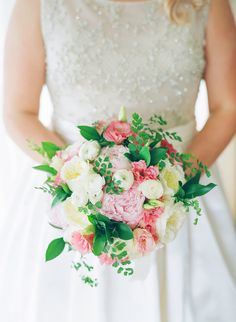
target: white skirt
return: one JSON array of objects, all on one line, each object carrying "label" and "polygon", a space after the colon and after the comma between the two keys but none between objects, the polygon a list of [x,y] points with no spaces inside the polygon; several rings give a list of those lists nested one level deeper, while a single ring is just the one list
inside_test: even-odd
[{"label": "white skirt", "polygon": [[81,282],[78,272],[71,267],[73,253],[64,253],[58,258],[53,261],[46,263],[44,259],[45,251],[49,242],[58,236],[58,232],[48,224],[48,219],[47,215],[50,208],[49,196],[33,188],[41,185],[45,176],[31,169],[34,162],[27,160],[20,167],[20,173],[16,179],[8,197],[8,209],[2,215],[0,230],[1,259],[0,272],[0,320],[6,322],[142,322],[235,322],[236,308],[235,302],[236,296],[235,282],[236,278],[236,242],[233,221],[217,176],[217,170],[213,169],[214,174],[211,180],[219,184],[216,188],[206,196],[200,199],[203,213],[197,226],[193,226],[194,214],[190,215],[175,241],[166,247],[147,256],[135,262],[135,275],[129,278],[118,275],[114,268],[100,265],[95,257],[89,256],[90,263],[94,265],[99,284],[97,288],[91,288]]}]

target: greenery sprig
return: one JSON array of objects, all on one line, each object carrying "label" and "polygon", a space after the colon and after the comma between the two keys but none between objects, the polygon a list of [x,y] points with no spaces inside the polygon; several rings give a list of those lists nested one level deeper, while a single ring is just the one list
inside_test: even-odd
[{"label": "greenery sprig", "polygon": [[99,156],[95,161],[93,170],[97,173],[104,177],[106,182],[106,187],[105,189],[106,193],[111,194],[120,194],[124,191],[120,186],[119,188],[119,183],[118,181],[114,182],[113,180],[112,171],[112,164],[110,161],[110,160],[109,156]]},{"label": "greenery sprig", "polygon": [[[198,200],[194,198],[196,198],[204,195],[211,191],[212,189],[216,187],[216,184],[212,183],[211,183],[207,185],[203,185],[199,183],[201,175],[201,171],[198,171],[195,176],[194,176],[187,180],[187,181],[183,186],[181,182],[179,184],[179,189],[177,193],[175,194],[174,199],[175,197],[175,202],[181,202],[186,206],[187,210],[188,211],[189,211],[191,207],[196,211],[198,217],[201,216],[201,209]],[[196,218],[194,222],[196,225],[198,222],[198,218]]]}]

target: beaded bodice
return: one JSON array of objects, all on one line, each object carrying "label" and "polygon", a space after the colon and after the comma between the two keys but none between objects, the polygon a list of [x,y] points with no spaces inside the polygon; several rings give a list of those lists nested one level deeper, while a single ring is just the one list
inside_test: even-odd
[{"label": "beaded bodice", "polygon": [[[129,113],[136,111],[141,113],[145,118],[154,113],[159,114],[166,118],[171,126],[175,126],[187,123],[194,118],[194,107],[205,64],[204,51],[204,38],[208,8],[207,4],[197,12],[188,4],[184,4],[190,15],[190,22],[183,25],[177,25],[169,21],[164,11],[163,0],[145,0],[137,2],[127,2],[107,0],[42,0],[42,29],[46,53],[46,65],[47,83],[54,106],[54,119],[74,124],[81,123],[89,123],[102,118],[110,118],[119,111],[120,105],[125,105]],[[60,133],[64,131],[60,126],[55,125]]]}]

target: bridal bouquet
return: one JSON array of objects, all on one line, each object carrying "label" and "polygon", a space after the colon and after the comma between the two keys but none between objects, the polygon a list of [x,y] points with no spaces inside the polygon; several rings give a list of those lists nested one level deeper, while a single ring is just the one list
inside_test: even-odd
[{"label": "bridal bouquet", "polygon": [[[201,173],[205,171],[209,177],[209,171],[201,162],[197,162],[197,167],[193,167],[191,155],[178,152],[172,143],[181,139],[178,135],[164,130],[166,123],[164,119],[156,115],[152,116],[149,123],[145,124],[139,114],[134,113],[130,122],[127,121],[124,108],[122,108],[118,119],[111,122],[99,121],[91,126],[78,126],[80,133],[84,140],[76,142],[64,149],[49,142],[45,142],[33,148],[45,157],[45,163],[33,168],[47,172],[48,177],[41,189],[52,196],[52,207],[60,218],[60,224],[49,223],[54,227],[60,230],[60,237],[52,241],[49,245],[46,252],[46,261],[52,260],[61,254],[66,246],[69,251],[75,251],[80,254],[80,261],[72,264],[78,271],[83,267],[89,272],[94,268],[86,262],[86,254],[91,253],[99,259],[102,264],[112,265],[118,273],[128,276],[133,274],[132,260],[145,255],[164,246],[174,240],[185,220],[190,208],[194,208],[197,214],[193,224],[197,224],[201,211],[196,197],[206,194],[216,186],[212,183],[205,185],[199,183]],[[82,275],[83,282],[95,287],[98,283],[88,275]]]}]

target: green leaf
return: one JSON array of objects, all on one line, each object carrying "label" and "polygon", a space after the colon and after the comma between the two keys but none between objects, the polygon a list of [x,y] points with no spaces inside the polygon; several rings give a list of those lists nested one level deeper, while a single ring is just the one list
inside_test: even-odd
[{"label": "green leaf", "polygon": [[98,221],[95,215],[88,215],[88,219],[92,224],[96,226],[98,222]]},{"label": "green leaf", "polygon": [[100,141],[102,138],[95,128],[94,127],[86,126],[78,126],[78,127],[80,130],[80,134],[87,140],[95,140]]},{"label": "green leaf", "polygon": [[128,254],[127,251],[124,251],[120,253],[117,255],[118,260],[119,259],[120,260],[126,257],[127,257]]},{"label": "green leaf", "polygon": [[181,200],[185,198],[185,192],[183,188],[182,186],[181,188],[181,181],[179,185],[179,190],[178,191],[175,195],[175,197],[179,200]]},{"label": "green leaf", "polygon": [[64,191],[68,194],[71,194],[71,190],[69,188],[67,184],[63,183],[62,182],[61,186]]},{"label": "green leaf", "polygon": [[146,162],[147,166],[149,166],[151,159],[151,157],[149,147],[145,146],[141,148],[139,155],[141,160],[144,160]]},{"label": "green leaf", "polygon": [[118,222],[116,225],[116,230],[118,234],[118,237],[123,240],[128,240],[133,239],[133,232],[131,228],[126,224],[122,222]]},{"label": "green leaf", "polygon": [[102,207],[102,203],[103,202],[99,201],[97,203],[96,201],[95,207],[101,209]]},{"label": "green leaf", "polygon": [[149,145],[151,147],[149,148],[154,148],[156,145],[157,144],[162,140],[162,135],[160,133],[156,133],[154,141]]},{"label": "green leaf", "polygon": [[132,162],[136,160],[135,159],[134,156],[130,153],[124,153],[124,156],[129,160]]},{"label": "green leaf", "polygon": [[105,246],[106,246],[107,240],[106,235],[102,233],[99,231],[97,231],[93,240],[93,251],[94,255],[99,256],[101,255],[104,250]]},{"label": "green leaf", "polygon": [[192,184],[188,189],[185,194],[185,198],[190,199],[192,199],[196,197],[204,195],[211,191],[212,189],[216,187],[216,184],[212,183],[209,184],[205,186],[200,184]]},{"label": "green leaf", "polygon": [[184,191],[187,191],[190,187],[190,186],[194,184],[198,184],[200,180],[201,174],[201,173],[199,170],[196,175],[191,178],[184,184],[182,188],[183,188]]},{"label": "green leaf", "polygon": [[109,223],[108,224],[112,223],[112,222],[108,217],[103,215],[99,213],[97,214],[96,215],[97,220],[101,221],[105,223]]},{"label": "green leaf", "polygon": [[65,192],[63,188],[59,187],[58,187],[56,191],[56,193],[54,199],[53,199],[51,207],[53,208],[54,207],[58,204],[62,202],[68,198],[69,196],[70,198],[71,192],[69,193]]},{"label": "green leaf", "polygon": [[37,170],[41,171],[46,172],[54,176],[55,174],[56,176],[57,172],[54,168],[49,166],[50,165],[44,164],[42,165],[32,167],[36,170]]},{"label": "green leaf", "polygon": [[56,152],[61,150],[61,148],[53,143],[49,142],[42,142],[42,147],[45,152],[47,156],[50,160],[55,156]]},{"label": "green leaf", "polygon": [[65,242],[63,238],[59,238],[50,242],[46,251],[46,261],[48,261],[52,260],[60,255],[63,251],[65,247]]},{"label": "green leaf", "polygon": [[151,150],[150,155],[151,153],[151,158],[150,165],[157,165],[161,160],[165,159],[167,155],[167,151],[168,149],[164,147],[157,147],[159,148],[155,148]]}]

